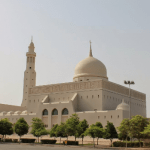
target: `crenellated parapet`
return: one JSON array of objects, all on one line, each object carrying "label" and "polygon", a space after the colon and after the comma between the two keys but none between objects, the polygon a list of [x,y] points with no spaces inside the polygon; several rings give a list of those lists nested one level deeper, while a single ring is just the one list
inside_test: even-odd
[{"label": "crenellated parapet", "polygon": [[[37,86],[30,88],[29,89],[29,93],[30,95],[41,94],[57,93],[61,92],[76,91],[86,90],[95,89],[99,89],[106,90],[121,94],[127,96],[129,96],[129,88],[113,83],[109,81],[103,80],[96,80],[94,81],[78,82],[74,82],[58,84],[51,85]],[[146,95],[143,93],[133,90],[131,90],[131,97],[143,100],[145,101],[146,99]]]}]

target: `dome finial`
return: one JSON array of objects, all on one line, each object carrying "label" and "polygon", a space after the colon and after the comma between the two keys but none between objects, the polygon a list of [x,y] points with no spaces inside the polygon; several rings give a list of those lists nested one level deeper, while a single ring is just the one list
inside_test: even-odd
[{"label": "dome finial", "polygon": [[90,48],[89,57],[93,57],[92,52],[91,43],[92,43],[90,39],[89,43],[90,41]]}]

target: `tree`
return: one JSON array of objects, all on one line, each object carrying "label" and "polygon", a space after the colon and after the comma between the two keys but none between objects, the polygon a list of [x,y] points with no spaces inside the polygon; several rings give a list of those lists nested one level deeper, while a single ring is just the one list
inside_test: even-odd
[{"label": "tree", "polygon": [[18,133],[18,137],[19,135],[21,140],[21,136],[28,133],[29,127],[29,126],[25,120],[23,119],[25,118],[20,118],[15,124],[14,126],[14,130],[17,135]]},{"label": "tree", "polygon": [[112,146],[113,137],[114,138],[118,138],[118,135],[114,126],[113,123],[112,123],[108,121],[107,120],[107,124],[104,131],[104,137],[103,135],[104,139],[110,139],[111,143]]},{"label": "tree", "polygon": [[10,122],[9,121],[6,117],[5,119],[1,119],[0,122],[0,134],[3,135],[3,139],[4,137],[4,135],[9,135],[13,134],[13,132],[12,123]]},{"label": "tree", "polygon": [[141,133],[143,132],[145,127],[147,127],[148,123],[147,118],[145,118],[139,115],[135,115],[137,116],[133,116],[133,117],[130,121],[130,132],[133,136],[133,137],[138,139],[140,146],[141,148],[141,141],[140,143],[141,139],[142,138],[145,136]]},{"label": "tree", "polygon": [[100,122],[96,122],[95,125],[96,126],[102,128],[103,128],[102,124]]},{"label": "tree", "polygon": [[44,126],[44,124],[41,119],[37,118],[33,118],[32,121],[32,126],[31,124],[32,129],[30,133],[37,137],[38,137],[38,143],[39,141],[39,137],[42,135],[47,135],[48,133]]},{"label": "tree", "polygon": [[77,136],[82,138],[82,146],[83,144],[84,133],[89,126],[87,120],[83,119],[85,120],[80,121],[78,125],[78,135]]},{"label": "tree", "polygon": [[119,132],[119,136],[118,134],[119,139],[126,139],[126,148],[127,146],[127,139],[129,138],[130,132],[130,120],[128,119],[123,119],[119,127],[117,128]]},{"label": "tree", "polygon": [[96,122],[95,125],[96,126],[100,128],[102,130],[98,130],[97,134],[96,132],[97,142],[97,146],[98,144],[98,139],[103,137],[104,132],[102,124],[100,122]]},{"label": "tree", "polygon": [[50,137],[57,137],[56,133],[56,129],[58,125],[59,124],[55,124],[51,129],[49,133],[50,135]]},{"label": "tree", "polygon": [[[118,138],[119,140],[123,140],[123,141],[130,141],[130,137],[128,136],[126,137],[126,135],[124,135],[121,133],[118,134]],[[127,143],[126,143],[127,144]],[[127,145],[126,146],[127,146]]]},{"label": "tree", "polygon": [[150,121],[148,125],[146,126],[148,127],[145,127],[143,132],[140,132],[145,136],[143,137],[147,137],[150,138]]},{"label": "tree", "polygon": [[88,135],[93,138],[93,144],[94,148],[95,146],[94,138],[95,138],[99,135],[97,134],[102,134],[103,132],[103,128],[98,127],[94,125],[92,125],[88,128],[87,129],[84,134],[87,135]]},{"label": "tree", "polygon": [[79,118],[77,114],[72,114],[72,115],[68,120],[67,118],[66,125],[66,129],[65,129],[67,136],[75,136],[75,140],[76,142],[76,138],[78,134],[79,128],[78,130],[79,121],[80,123]]},{"label": "tree", "polygon": [[55,130],[56,137],[60,137],[60,144],[61,142],[61,137],[67,137],[65,130],[65,123],[60,122],[62,123],[61,124],[57,126],[56,131]]}]

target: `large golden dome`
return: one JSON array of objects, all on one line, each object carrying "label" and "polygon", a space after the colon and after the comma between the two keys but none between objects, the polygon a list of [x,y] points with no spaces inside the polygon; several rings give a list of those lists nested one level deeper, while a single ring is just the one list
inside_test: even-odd
[{"label": "large golden dome", "polygon": [[85,77],[86,77],[87,80],[88,76],[91,80],[93,76],[93,79],[100,79],[98,78],[104,79],[108,79],[107,76],[107,71],[105,66],[102,62],[97,59],[93,57],[91,47],[90,45],[90,52],[89,57],[88,57],[81,61],[76,65],[75,69],[74,78],[73,76],[74,82],[76,78]]}]

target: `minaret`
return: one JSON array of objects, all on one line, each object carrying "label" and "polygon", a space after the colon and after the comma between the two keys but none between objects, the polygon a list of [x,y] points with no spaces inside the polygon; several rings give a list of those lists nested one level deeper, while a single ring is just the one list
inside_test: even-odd
[{"label": "minaret", "polygon": [[28,95],[29,89],[30,87],[34,87],[36,84],[36,78],[35,65],[35,61],[36,53],[34,51],[34,44],[31,38],[31,42],[28,48],[28,52],[26,53],[27,59],[26,65],[26,69],[24,73],[24,83],[23,94],[23,98],[21,106],[25,107],[24,106],[28,107],[27,106],[28,100]]}]

